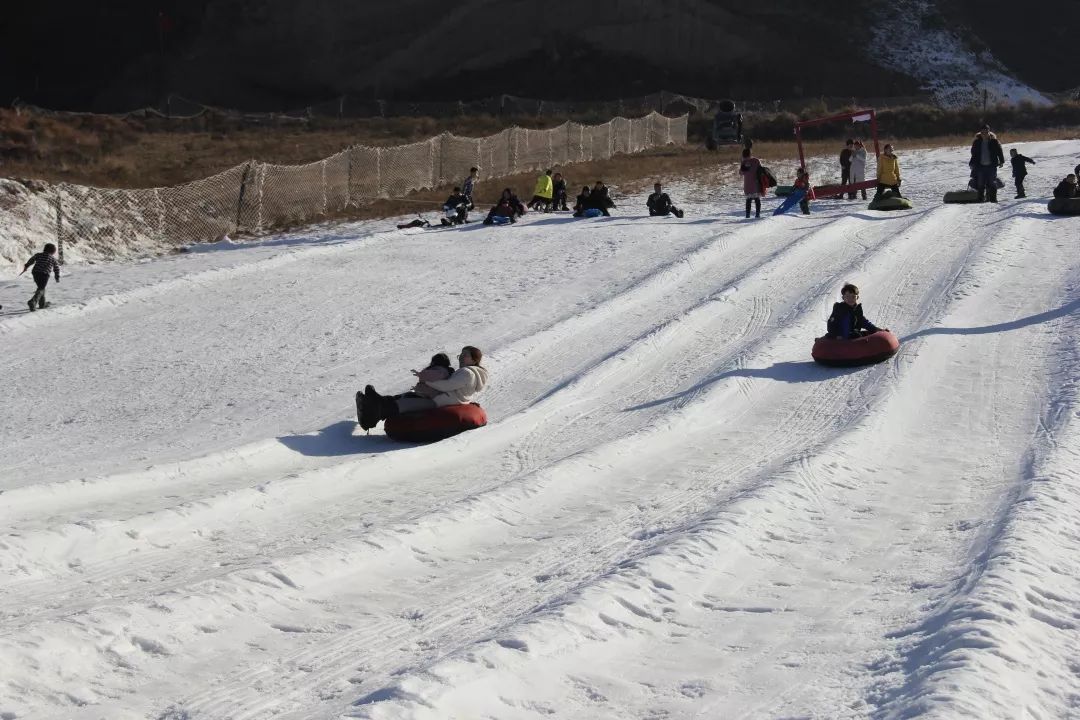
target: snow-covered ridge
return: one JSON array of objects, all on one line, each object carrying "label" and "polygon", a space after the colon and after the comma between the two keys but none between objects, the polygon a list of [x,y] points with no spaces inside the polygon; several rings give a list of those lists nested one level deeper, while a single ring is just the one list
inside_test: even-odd
[{"label": "snow-covered ridge", "polygon": [[880,6],[876,10],[880,18],[873,31],[873,47],[881,56],[881,61],[914,77],[945,107],[958,107],[982,104],[985,90],[990,104],[1015,104],[1024,100],[1045,106],[1051,102],[1046,96],[1019,80],[987,51],[974,53],[956,32],[926,20],[939,18],[933,0],[897,0]]}]

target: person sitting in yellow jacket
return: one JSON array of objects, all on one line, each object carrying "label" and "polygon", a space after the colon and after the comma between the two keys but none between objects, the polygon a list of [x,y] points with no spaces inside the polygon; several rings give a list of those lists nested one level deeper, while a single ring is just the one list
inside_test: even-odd
[{"label": "person sitting in yellow jacket", "polygon": [[539,210],[542,206],[545,211],[550,211],[553,197],[553,190],[552,169],[547,169],[545,174],[540,176],[537,181],[534,192],[534,196],[528,204],[529,209]]},{"label": "person sitting in yellow jacket", "polygon": [[875,195],[875,199],[879,197],[885,189],[890,189],[898,197],[902,197],[900,191],[901,177],[898,159],[893,152],[892,144],[886,144],[882,155],[878,157],[877,168],[877,189]]}]

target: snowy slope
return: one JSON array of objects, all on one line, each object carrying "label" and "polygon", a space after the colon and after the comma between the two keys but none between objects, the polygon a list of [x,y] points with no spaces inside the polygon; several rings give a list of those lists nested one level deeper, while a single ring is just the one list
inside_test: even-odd
[{"label": "snowy slope", "polygon": [[[58,306],[42,313],[0,315],[0,366],[10,390],[0,411],[0,574],[0,718],[183,718],[1068,717],[1080,714],[1080,535],[1079,312],[1078,218],[1051,218],[1038,195],[1076,164],[1074,141],[1025,145],[1036,162],[1027,200],[977,206],[941,206],[940,195],[966,182],[965,147],[900,153],[914,211],[876,214],[859,202],[819,201],[813,215],[744,220],[733,189],[701,186],[674,188],[689,210],[684,221],[641,217],[641,197],[626,198],[611,220],[529,216],[515,227],[402,232],[364,223],[140,263],[77,266],[50,294]],[[430,446],[404,446],[355,430],[351,395],[365,383],[401,390],[429,355],[468,343],[484,348],[493,383],[481,398],[493,421],[488,427]],[[897,357],[871,369],[831,370],[809,363],[809,348],[841,283],[859,282],[868,316],[904,339]],[[7,313],[29,284],[6,280],[0,288]]]}]

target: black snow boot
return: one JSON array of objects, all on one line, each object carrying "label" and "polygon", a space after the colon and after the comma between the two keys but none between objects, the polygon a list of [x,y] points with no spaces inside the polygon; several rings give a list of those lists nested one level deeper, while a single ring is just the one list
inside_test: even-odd
[{"label": "black snow boot", "polygon": [[362,395],[358,392],[357,397],[359,419],[359,423],[362,429],[367,431],[375,427],[381,419],[380,414],[380,402],[381,398],[371,385],[367,385]]}]

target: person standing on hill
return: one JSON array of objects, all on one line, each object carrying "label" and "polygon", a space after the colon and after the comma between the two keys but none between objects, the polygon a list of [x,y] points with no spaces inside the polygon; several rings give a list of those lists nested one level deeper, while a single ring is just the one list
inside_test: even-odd
[{"label": "person standing on hill", "polygon": [[1004,166],[1004,156],[1000,143],[997,138],[990,130],[989,125],[984,125],[974,139],[972,143],[970,165],[976,172],[976,187],[978,202],[988,201],[993,203],[997,203],[997,169]]},{"label": "person standing on hill", "polygon": [[[853,148],[853,153],[851,158],[850,181],[853,184],[864,182],[865,178],[867,154],[866,150],[861,140],[855,140]],[[861,188],[861,199],[867,200],[866,188]],[[856,194],[852,191],[849,195],[849,199],[854,199]]]},{"label": "person standing on hill", "polygon": [[760,169],[761,165],[760,161],[752,155],[751,151],[748,146],[742,152],[742,159],[739,171],[743,178],[745,199],[745,217],[749,219],[752,203],[755,208],[755,217],[760,219],[761,198],[765,191],[763,185]]},{"label": "person standing on hill", "polygon": [[567,195],[566,182],[561,174],[557,172],[553,175],[552,194],[552,210],[561,210],[566,211],[569,209],[567,205]]},{"label": "person standing on hill", "polygon": [[892,143],[886,143],[883,153],[878,159],[877,174],[877,189],[875,195],[876,200],[885,190],[889,189],[898,197],[903,197],[900,192],[901,177],[898,159],[894,153]]},{"label": "person standing on hill", "polygon": [[42,252],[34,254],[26,263],[20,275],[32,266],[32,276],[36,285],[36,291],[28,302],[30,312],[49,306],[45,296],[45,290],[49,280],[50,273],[54,274],[56,282],[60,282],[60,266],[55,257],[58,248],[52,243],[47,243],[44,247]]},{"label": "person standing on hill", "polygon": [[[854,140],[850,138],[846,140],[845,147],[840,154],[839,160],[841,168],[841,185],[847,186],[851,181],[851,169],[854,152]],[[855,199],[855,193],[849,191],[848,196],[849,199]]]},{"label": "person standing on hill", "polygon": [[1027,173],[1026,164],[1035,164],[1035,161],[1021,154],[1014,148],[1010,150],[1010,158],[1016,191],[1016,199],[1026,198],[1026,194],[1023,184]]},{"label": "person standing on hill", "polygon": [[471,211],[476,208],[473,199],[473,195],[478,177],[479,169],[475,166],[470,168],[469,176],[465,180],[462,187],[462,194],[467,198],[468,204],[467,209]]}]

